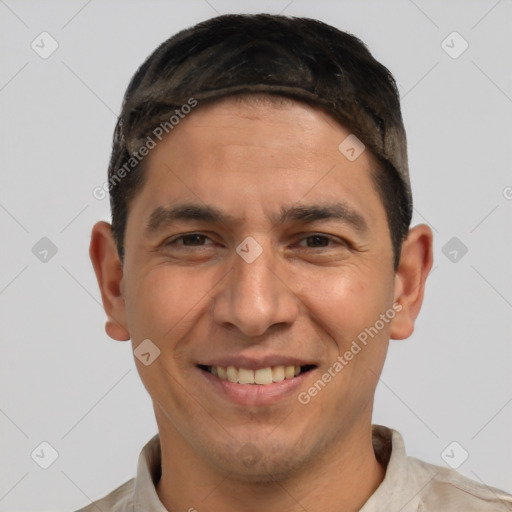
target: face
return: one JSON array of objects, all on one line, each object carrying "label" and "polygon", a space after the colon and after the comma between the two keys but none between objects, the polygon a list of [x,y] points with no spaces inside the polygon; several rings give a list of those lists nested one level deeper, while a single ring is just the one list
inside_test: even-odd
[{"label": "face", "polygon": [[396,295],[392,249],[385,211],[369,175],[373,161],[367,150],[351,162],[337,148],[350,133],[321,110],[296,102],[240,102],[231,98],[195,110],[146,158],[146,182],[131,203],[127,222],[122,285],[126,324],[134,348],[148,338],[161,352],[148,367],[136,359],[139,373],[153,401],[161,436],[172,440],[176,448],[216,468],[247,479],[290,474],[333,450],[347,449],[347,440],[370,424],[373,398],[395,319],[390,315]]}]

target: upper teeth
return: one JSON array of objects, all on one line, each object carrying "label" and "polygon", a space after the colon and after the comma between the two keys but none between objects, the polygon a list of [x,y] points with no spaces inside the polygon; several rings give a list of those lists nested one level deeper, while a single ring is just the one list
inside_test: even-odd
[{"label": "upper teeth", "polygon": [[289,379],[300,374],[301,371],[300,366],[283,366],[267,367],[255,370],[243,368],[237,368],[233,366],[224,367],[218,366],[212,366],[208,368],[212,374],[217,376],[222,380],[227,380],[234,383],[247,384],[254,384],[267,385],[276,382],[280,382],[286,379]]}]

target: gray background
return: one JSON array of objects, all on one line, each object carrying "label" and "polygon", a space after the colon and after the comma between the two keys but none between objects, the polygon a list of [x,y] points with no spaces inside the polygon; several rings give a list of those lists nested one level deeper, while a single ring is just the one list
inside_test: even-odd
[{"label": "gray background", "polygon": [[[105,181],[113,128],[125,88],[134,71],[157,45],[180,29],[220,13],[261,11],[319,18],[362,38],[376,57],[389,67],[399,83],[409,143],[416,223],[427,222],[434,230],[434,269],[428,280],[424,306],[411,339],[393,342],[377,394],[374,421],[402,431],[409,454],[445,467],[441,453],[453,440],[460,444],[447,450],[453,462],[470,453],[458,471],[478,481],[512,491],[512,413],[511,236],[512,47],[511,1],[312,1],[239,2],[219,0],[167,1],[30,1],[0,0],[2,64],[0,71],[1,161],[0,217],[2,236],[0,287],[1,364],[0,429],[0,511],[68,511],[88,504],[134,475],[139,449],[157,430],[150,401],[137,376],[129,344],[111,341],[103,331],[105,317],[88,254],[89,231],[97,219],[109,219],[108,200],[95,200],[91,191]],[[44,441],[50,443],[60,456],[48,469],[42,469],[29,455]],[[32,41],[48,50],[52,41],[38,37],[43,30],[51,34],[60,47],[45,60],[31,48]],[[50,239],[58,251],[43,256],[42,236]],[[457,35],[446,39],[455,30],[470,46],[455,59],[465,44]],[[462,257],[460,242],[468,249]]]}]

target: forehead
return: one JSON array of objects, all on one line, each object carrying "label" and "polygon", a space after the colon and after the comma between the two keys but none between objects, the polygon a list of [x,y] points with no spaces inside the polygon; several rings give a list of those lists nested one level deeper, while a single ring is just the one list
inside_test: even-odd
[{"label": "forehead", "polygon": [[369,151],[365,151],[351,162],[338,148],[352,134],[321,108],[280,96],[250,94],[242,96],[224,98],[198,107],[189,115],[184,117],[146,158],[144,171],[147,175],[143,189],[138,195],[135,202],[148,204],[144,212],[146,219],[158,208],[164,208],[175,202],[183,201],[230,207],[236,213],[245,213],[250,210],[266,209],[271,217],[282,211],[282,207],[305,201],[309,204],[323,202],[334,203],[339,200],[355,209],[365,210],[370,222],[373,216],[384,213],[371,176],[371,167],[376,164]]},{"label": "forehead", "polygon": [[[310,163],[315,165],[329,160],[339,166],[355,169],[361,167],[368,168],[376,163],[369,151],[364,151],[356,164],[348,165],[347,158],[341,158],[340,145],[347,137],[354,137],[347,128],[343,126],[322,108],[297,100],[282,96],[265,93],[253,93],[217,99],[200,104],[188,115],[184,116],[179,122],[149,155],[146,161],[146,167],[153,167],[165,160],[173,162],[173,168],[186,161],[190,169],[204,166],[210,168],[216,167],[217,160],[222,160],[222,168],[230,167],[230,161],[240,171],[257,165],[269,163],[258,170],[261,176],[267,168],[277,168],[272,162],[286,162],[289,169],[295,168],[299,171]],[[247,159],[248,154],[254,154],[257,159],[253,161]],[[240,159],[246,159],[241,166]]]}]

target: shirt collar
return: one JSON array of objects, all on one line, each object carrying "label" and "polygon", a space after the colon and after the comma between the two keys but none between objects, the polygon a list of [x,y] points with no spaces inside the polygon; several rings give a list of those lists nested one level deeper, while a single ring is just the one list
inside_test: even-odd
[{"label": "shirt collar", "polygon": [[156,491],[156,486],[161,476],[161,451],[159,434],[157,434],[145,445],[139,457],[136,477],[135,481],[133,501],[134,505],[134,512],[168,512],[161,502]]},{"label": "shirt collar", "polygon": [[403,491],[407,487],[406,483],[408,478],[408,458],[405,451],[404,441],[399,432],[380,425],[373,425],[372,429],[373,445],[377,460],[386,468],[386,471],[384,479],[376,490],[370,497],[359,512],[380,512],[384,505],[386,510],[404,510],[406,506],[414,497],[405,495]]}]

